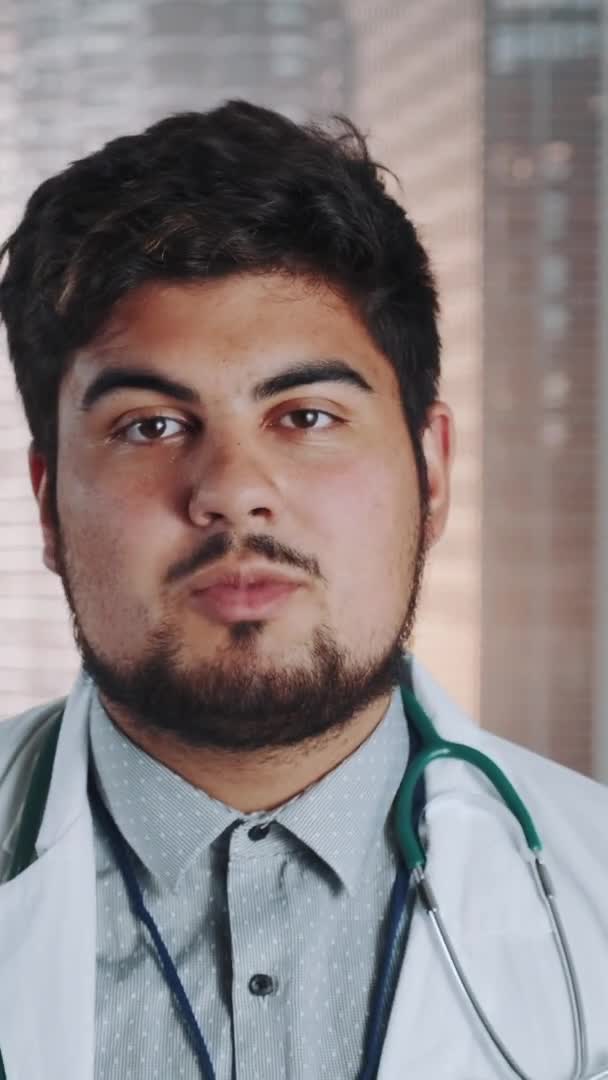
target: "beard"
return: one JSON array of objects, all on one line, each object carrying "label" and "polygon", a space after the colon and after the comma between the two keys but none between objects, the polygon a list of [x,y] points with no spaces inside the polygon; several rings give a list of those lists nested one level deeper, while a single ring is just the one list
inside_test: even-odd
[{"label": "beard", "polygon": [[[142,656],[123,662],[108,658],[88,639],[79,616],[76,583],[79,575],[72,573],[70,553],[58,528],[58,554],[61,578],[71,617],[74,638],[85,671],[91,677],[112,716],[112,705],[126,711],[133,725],[143,731],[163,734],[190,748],[210,748],[236,752],[271,750],[341,733],[355,715],[394,690],[403,677],[403,651],[413,629],[426,555],[426,513],[424,508],[409,551],[410,583],[402,620],[376,655],[361,659],[339,644],[330,628],[322,623],[312,633],[305,662],[263,669],[255,642],[265,629],[265,621],[243,621],[226,626],[229,639],[221,657],[188,667],[179,655],[180,641],[174,627],[164,624],[153,631]],[[253,551],[284,562],[295,563],[291,549],[282,549],[272,537],[251,536],[241,546],[241,551]],[[215,535],[195,558],[187,561],[191,571],[235,548],[228,534]]]}]

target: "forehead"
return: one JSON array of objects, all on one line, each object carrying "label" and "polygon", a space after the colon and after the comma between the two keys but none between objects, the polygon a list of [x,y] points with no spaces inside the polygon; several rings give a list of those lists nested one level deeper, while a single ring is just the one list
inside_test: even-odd
[{"label": "forehead", "polygon": [[166,373],[180,374],[192,383],[206,378],[254,381],[278,368],[287,360],[310,359],[316,356],[342,356],[381,390],[397,393],[397,379],[388,360],[375,344],[351,304],[335,290],[324,284],[276,274],[236,275],[213,281],[181,283],[148,283],[133,291],[120,301],[100,336],[77,353],[66,380],[66,389],[80,390],[92,375],[104,367],[136,362],[149,367],[151,363]]}]

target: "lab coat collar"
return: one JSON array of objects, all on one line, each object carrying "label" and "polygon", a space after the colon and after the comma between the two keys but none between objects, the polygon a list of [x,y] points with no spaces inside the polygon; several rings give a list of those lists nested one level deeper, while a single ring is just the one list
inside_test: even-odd
[{"label": "lab coat collar", "polygon": [[36,852],[39,857],[55,845],[75,821],[88,809],[87,786],[88,760],[88,719],[94,687],[90,677],[81,670],[65,705],[55,758],[53,772],[44,814],[36,845]]}]

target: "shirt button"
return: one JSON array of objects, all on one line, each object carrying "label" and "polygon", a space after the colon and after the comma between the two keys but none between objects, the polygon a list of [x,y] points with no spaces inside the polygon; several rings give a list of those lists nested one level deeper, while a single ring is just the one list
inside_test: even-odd
[{"label": "shirt button", "polygon": [[256,996],[265,996],[272,993],[275,988],[274,981],[272,977],[266,974],[257,973],[250,978],[248,985],[249,991]]},{"label": "shirt button", "polygon": [[258,824],[251,827],[248,832],[248,837],[253,841],[257,841],[265,838],[270,830],[270,823],[266,824]]}]

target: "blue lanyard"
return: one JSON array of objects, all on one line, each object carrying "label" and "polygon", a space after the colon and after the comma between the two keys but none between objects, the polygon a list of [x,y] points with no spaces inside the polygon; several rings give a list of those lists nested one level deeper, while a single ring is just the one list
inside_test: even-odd
[{"label": "blue lanyard", "polygon": [[141,890],[129,858],[126,844],[114,821],[98,793],[91,768],[89,772],[89,796],[93,808],[104,829],[126,888],[131,909],[135,917],[147,927],[158,953],[165,979],[176,999],[184,1022],[188,1031],[194,1052],[201,1068],[201,1074],[204,1080],[215,1080],[215,1074],[205,1040],[177,971],[156,924],[145,904]]},{"label": "blue lanyard", "polygon": [[[217,1080],[204,1037],[178,973],[157,926],[146,905],[129,856],[127,845],[108,810],[99,795],[94,779],[93,769],[90,767],[88,788],[91,804],[104,830],[124,882],[133,915],[146,926],[157,950],[166,982],[175,998],[204,1080]],[[358,1080],[374,1080],[381,1056],[383,1035],[389,1003],[388,999],[395,953],[402,928],[404,935],[403,948],[405,947],[415,894],[409,890],[409,874],[401,861],[390,898],[384,946],[371,1005],[362,1064]],[[424,783],[422,777],[417,787],[413,815],[418,818],[424,805]],[[417,748],[418,740],[414,726],[408,723],[410,731],[410,761]],[[404,914],[407,919],[403,927]]]}]

